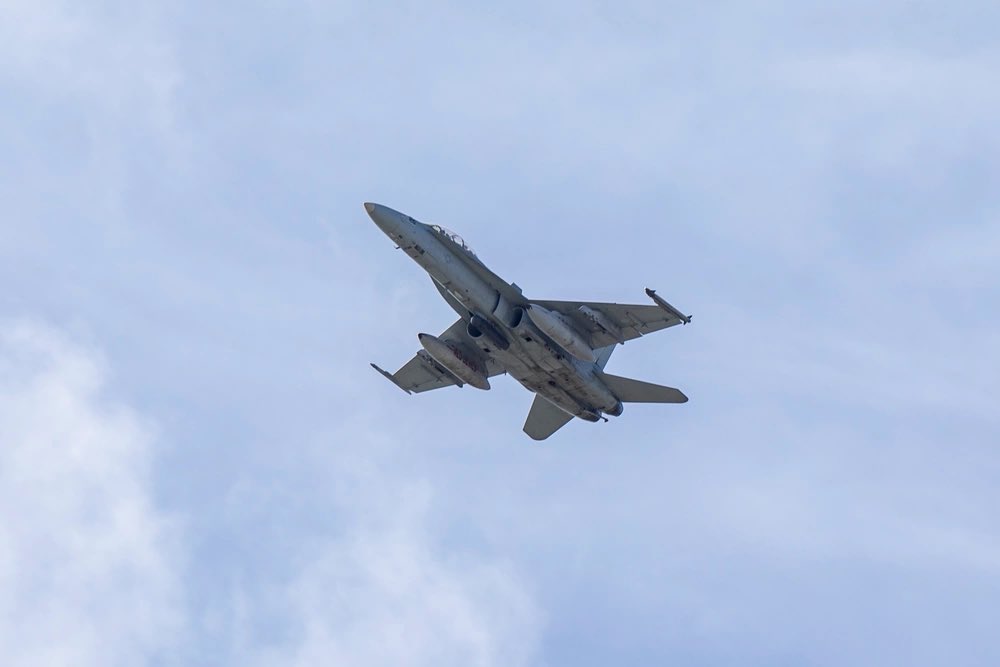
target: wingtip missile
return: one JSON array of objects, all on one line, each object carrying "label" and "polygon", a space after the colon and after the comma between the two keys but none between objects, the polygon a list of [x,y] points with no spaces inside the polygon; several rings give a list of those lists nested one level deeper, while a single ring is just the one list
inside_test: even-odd
[{"label": "wingtip missile", "polygon": [[692,317],[684,314],[655,293],[655,291],[647,287],[645,290],[646,294],[653,300],[656,305],[675,316],[684,324],[690,323]]}]

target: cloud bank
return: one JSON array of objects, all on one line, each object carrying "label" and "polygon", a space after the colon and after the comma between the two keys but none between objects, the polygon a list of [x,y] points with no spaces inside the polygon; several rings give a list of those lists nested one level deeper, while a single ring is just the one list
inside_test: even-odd
[{"label": "cloud bank", "polygon": [[[0,202],[0,315],[3,326],[0,496],[12,519],[0,528],[0,652],[26,664],[440,664],[997,664],[998,569],[997,416],[1000,190],[997,4],[975,0],[953,5],[849,1],[828,7],[794,1],[705,4],[651,2],[441,3],[282,3],[134,5],[17,1],[0,4]],[[405,397],[366,365],[403,363],[416,349],[415,332],[443,330],[455,318],[422,273],[373,227],[360,206],[376,200],[460,231],[489,265],[536,297],[631,301],[648,284],[696,315],[695,324],[627,345],[612,358],[611,371],[682,387],[693,399],[677,411],[635,405],[610,425],[571,424],[545,447],[533,447],[519,432],[531,396],[503,379],[488,394],[458,390]]]},{"label": "cloud bank", "polygon": [[17,667],[48,665],[131,665],[147,663],[170,652],[183,628],[176,528],[174,520],[156,507],[151,491],[154,435],[138,414],[106,394],[104,370],[99,360],[52,329],[32,322],[5,322],[0,325],[0,500],[5,515],[0,527],[0,651],[5,663]]}]

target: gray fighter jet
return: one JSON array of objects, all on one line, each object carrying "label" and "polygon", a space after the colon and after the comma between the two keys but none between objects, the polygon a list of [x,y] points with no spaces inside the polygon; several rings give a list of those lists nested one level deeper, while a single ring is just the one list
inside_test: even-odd
[{"label": "gray fighter jet", "polygon": [[688,399],[680,390],[609,374],[602,371],[616,346],[639,336],[692,320],[647,288],[646,292],[656,305],[637,305],[572,301],[547,301],[527,299],[517,285],[506,282],[486,267],[461,237],[437,225],[429,225],[380,204],[364,203],[365,209],[376,225],[429,274],[442,297],[459,314],[459,319],[438,337],[421,332],[418,336],[422,349],[394,374],[372,365],[379,372],[409,394],[455,385],[468,385],[488,391],[490,377],[506,372],[536,395],[523,429],[531,438],[542,441],[575,417],[592,422],[622,414],[624,402],[683,403]]}]

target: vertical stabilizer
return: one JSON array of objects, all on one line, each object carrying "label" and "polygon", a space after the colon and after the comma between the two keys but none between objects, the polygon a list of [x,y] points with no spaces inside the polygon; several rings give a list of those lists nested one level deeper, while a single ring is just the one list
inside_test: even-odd
[{"label": "vertical stabilizer", "polygon": [[595,349],[596,363],[601,371],[605,368],[612,354],[617,346],[617,344],[612,344],[602,348]]}]

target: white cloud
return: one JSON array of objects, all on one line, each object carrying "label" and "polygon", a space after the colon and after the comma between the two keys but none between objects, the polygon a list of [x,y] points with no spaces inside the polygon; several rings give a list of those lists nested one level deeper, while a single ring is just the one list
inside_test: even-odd
[{"label": "white cloud", "polygon": [[55,243],[51,234],[43,233],[39,220],[65,228],[66,235],[87,226],[93,234],[127,235],[126,229],[135,226],[136,219],[127,202],[128,189],[140,179],[138,165],[155,158],[164,170],[184,165],[189,147],[177,119],[176,92],[182,81],[181,68],[161,13],[146,4],[118,7],[97,3],[75,4],[56,0],[26,1],[0,2],[0,82],[14,102],[0,120],[0,142],[11,168],[8,176],[0,180],[0,195],[5,203],[5,215],[0,225],[12,240],[5,249],[20,257],[29,252],[43,253]]},{"label": "white cloud", "polygon": [[960,57],[933,57],[914,51],[863,50],[844,52],[820,57],[802,58],[792,61],[779,62],[775,69],[778,79],[802,90],[842,100],[846,96],[865,99],[874,103],[885,103],[895,112],[902,103],[919,104],[925,109],[955,112],[954,101],[958,99],[969,104],[958,112],[981,111],[984,104],[995,105],[998,101],[997,90],[984,84],[991,80],[992,68],[1000,54],[988,51]]},{"label": "white cloud", "polygon": [[166,126],[171,122],[173,93],[181,78],[170,46],[158,33],[156,13],[135,5],[124,11],[92,4],[85,9],[55,0],[45,0],[40,2],[3,2],[0,10],[0,78],[8,78],[36,92],[44,91],[64,101],[78,101],[84,97],[88,103],[125,116],[140,112],[155,124]]},{"label": "white cloud", "polygon": [[102,367],[92,354],[71,344],[53,330],[33,323],[0,324],[0,504],[4,509],[0,532],[0,654],[10,667],[137,665],[169,646],[180,626],[175,572],[173,530],[169,520],[153,504],[150,492],[151,434],[134,412],[104,396]]},{"label": "white cloud", "polygon": [[[955,594],[951,604],[905,605],[953,612],[966,604],[956,574],[996,577],[1000,545],[987,515],[964,505],[992,506],[987,439],[995,432],[995,335],[983,292],[996,284],[991,151],[998,96],[988,84],[996,56],[963,48],[942,59],[924,39],[908,44],[894,13],[891,32],[851,31],[849,51],[839,49],[841,29],[811,30],[812,11],[704,11],[666,8],[530,12],[416,7],[410,13],[324,5],[326,22],[269,3],[235,14],[194,6],[163,9],[160,24],[145,6],[120,9],[18,0],[0,5],[0,78],[14,90],[12,116],[0,129],[12,172],[0,185],[9,223],[0,264],[26,289],[14,297],[97,328],[141,388],[187,433],[174,470],[199,468],[204,484],[167,483],[203,535],[190,591],[212,616],[186,650],[208,664],[530,663],[538,644],[540,618],[519,571],[526,571],[555,628],[541,649],[553,663],[575,649],[599,665],[628,644],[663,662],[662,628],[642,629],[644,596],[667,608],[679,587],[692,590],[677,617],[743,605],[758,623],[732,650],[772,643],[775,632],[799,637],[811,608],[860,629],[852,608],[797,599],[798,584],[768,590],[767,599],[791,601],[788,623],[774,623],[744,587],[716,590],[717,571],[745,562],[742,580],[765,582],[770,560],[799,563],[808,576],[842,590],[874,563],[917,573],[904,581],[915,590],[932,580]],[[518,428],[531,398],[507,378],[486,395],[458,391],[406,398],[367,367],[368,359],[393,368],[413,354],[415,330],[437,331],[454,318],[426,280],[372,228],[359,204],[369,197],[461,229],[497,270],[539,295],[616,299],[648,277],[667,283],[703,323],[620,352],[614,372],[678,384],[693,395],[685,410],[631,409],[618,424],[573,426],[543,449],[526,447]],[[77,404],[121,437],[103,453],[9,465],[3,450],[3,499],[40,496],[0,530],[0,593],[3,643],[32,648],[29,630],[48,609],[69,619],[60,648],[103,644],[105,627],[120,625],[137,661],[161,645],[133,603],[107,591],[87,598],[63,581],[46,594],[35,554],[74,561],[88,590],[112,590],[97,564],[106,553],[143,562],[154,605],[169,617],[169,567],[142,553],[165,535],[156,527],[130,541],[121,536],[70,541],[81,505],[107,506],[107,493],[147,500],[148,436],[133,417],[105,409],[94,367],[75,372],[70,353],[59,363],[76,381]],[[365,472],[337,460],[304,490],[300,439],[330,420],[368,410],[391,411],[395,425],[361,424],[324,444],[363,455]],[[605,587],[619,602],[593,609],[594,638],[577,612],[588,586]],[[42,377],[48,352],[19,343],[2,348],[12,361]],[[413,461],[370,456],[374,430],[413,448]],[[40,527],[48,516],[73,524],[55,544]],[[190,141],[191,159],[179,164],[166,126]],[[879,627],[914,635],[899,607]],[[582,272],[578,258],[603,251],[601,267]],[[330,219],[331,247],[315,252],[324,231],[315,219]],[[531,243],[510,244],[511,230],[531,228]],[[129,488],[92,482],[103,474],[133,482]],[[697,638],[684,637],[683,651],[704,657]],[[702,576],[657,577],[669,567]],[[834,574],[821,567],[831,557],[845,565]],[[35,416],[39,434],[59,421]],[[35,480],[8,483],[8,468]],[[17,423],[0,424],[4,447]],[[720,630],[706,644],[728,643]]]},{"label": "white cloud", "polygon": [[[273,644],[247,638],[251,633],[243,630],[240,664],[279,665],[430,665],[511,666],[532,664],[541,629],[541,615],[523,581],[507,562],[490,554],[481,554],[464,542],[447,547],[435,525],[431,484],[400,472],[374,436],[349,438],[360,444],[364,453],[327,455],[322,475],[332,489],[333,500],[314,499],[313,510],[336,517],[333,531],[299,541],[302,567],[276,594],[239,594],[244,614],[248,597],[260,608],[278,608],[277,616],[287,625],[287,639]],[[352,433],[361,423],[353,419]]]},{"label": "white cloud", "polygon": [[907,287],[932,288],[967,291],[972,290],[996,290],[1000,284],[1000,215],[994,214],[984,224],[968,224],[961,220],[956,222],[965,224],[949,224],[933,230],[915,240],[901,252],[898,261],[892,268],[892,275]]},{"label": "white cloud", "polygon": [[[994,144],[1000,139],[993,121],[1000,106],[1000,95],[991,84],[1000,56],[996,51],[982,51],[955,57],[932,56],[916,50],[865,50],[776,62],[770,69],[773,82],[790,97],[789,108],[796,110],[790,128],[801,144],[826,157],[837,156],[856,165],[898,178],[904,174],[911,189],[938,187],[958,166],[966,166],[982,146]],[[988,160],[988,150],[978,157]]]}]

